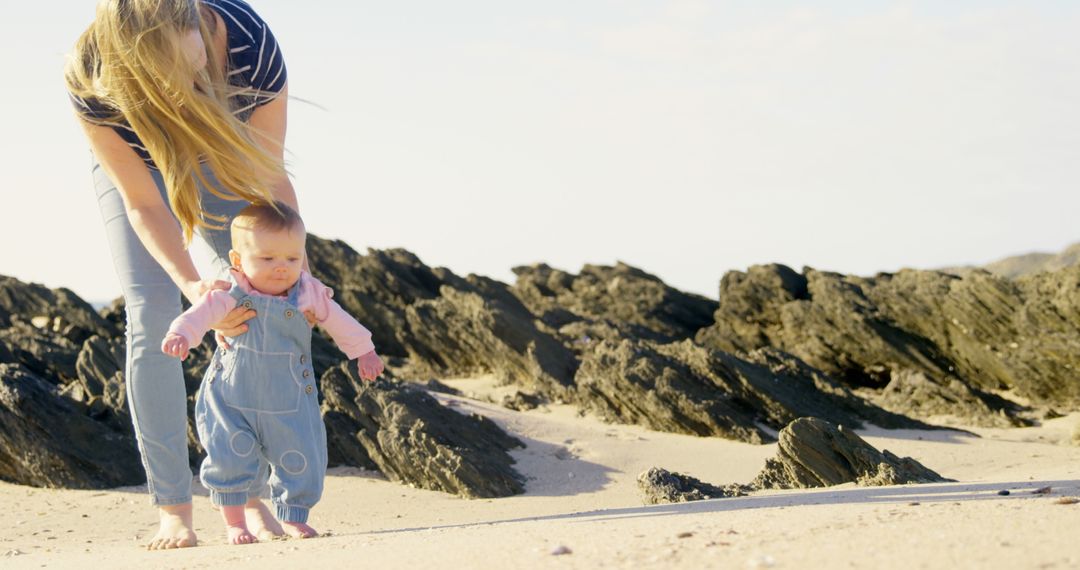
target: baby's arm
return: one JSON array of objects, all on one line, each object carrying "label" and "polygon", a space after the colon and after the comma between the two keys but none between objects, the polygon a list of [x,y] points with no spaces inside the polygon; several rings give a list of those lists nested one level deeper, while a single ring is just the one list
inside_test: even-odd
[{"label": "baby's arm", "polygon": [[317,323],[321,325],[350,360],[358,359],[358,369],[361,377],[365,380],[374,380],[382,373],[384,366],[375,350],[371,332],[350,315],[332,299],[333,291],[314,278],[305,274],[304,278],[308,280],[308,291],[311,295],[312,308]]},{"label": "baby's arm", "polygon": [[162,351],[169,355],[185,359],[190,348],[198,345],[203,337],[213,324],[218,322],[236,306],[236,300],[226,290],[210,290],[196,303],[172,322],[162,344]]}]

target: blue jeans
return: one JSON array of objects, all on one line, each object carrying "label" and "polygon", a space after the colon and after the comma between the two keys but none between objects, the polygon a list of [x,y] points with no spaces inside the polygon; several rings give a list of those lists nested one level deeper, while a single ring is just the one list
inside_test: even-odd
[{"label": "blue jeans", "polygon": [[[120,193],[96,159],[92,167],[95,189],[115,268],[126,304],[127,327],[126,331],[127,353],[125,368],[127,399],[153,505],[161,506],[189,503],[192,495],[192,474],[189,464],[187,441],[188,428],[185,384],[180,360],[162,353],[160,346],[170,324],[181,312],[181,291],[146,249],[130,224]],[[214,230],[203,228],[199,234],[214,251],[218,268],[223,274],[229,265],[230,234],[227,225],[224,229]],[[232,219],[248,202],[222,200],[200,186],[203,211]],[[164,200],[168,203],[164,182],[159,172],[151,170],[152,176]],[[208,180],[216,184],[216,179],[208,172]]]}]

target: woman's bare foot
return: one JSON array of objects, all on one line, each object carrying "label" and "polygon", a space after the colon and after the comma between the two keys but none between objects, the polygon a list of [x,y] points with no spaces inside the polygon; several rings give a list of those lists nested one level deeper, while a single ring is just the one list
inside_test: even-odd
[{"label": "woman's bare foot", "polygon": [[222,506],[221,509],[222,516],[225,521],[229,544],[249,544],[259,542],[258,538],[248,530],[245,520],[245,507],[237,505],[235,506]]},{"label": "woman's bare foot", "polygon": [[318,536],[318,532],[307,524],[294,522],[283,522],[282,525],[286,534],[294,538],[312,538]]},{"label": "woman's bare foot", "polygon": [[276,537],[281,537],[286,534],[281,525],[262,500],[253,498],[248,500],[244,512],[248,529],[261,540],[271,540]]},{"label": "woman's bare foot", "polygon": [[145,547],[149,550],[173,549],[196,546],[197,538],[193,530],[191,502],[182,504],[163,506],[159,507],[159,516],[160,520],[159,529],[157,533]]}]

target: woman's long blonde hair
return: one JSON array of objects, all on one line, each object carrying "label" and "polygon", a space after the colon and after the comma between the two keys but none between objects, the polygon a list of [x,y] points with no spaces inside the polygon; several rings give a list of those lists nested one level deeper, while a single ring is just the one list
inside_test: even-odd
[{"label": "woman's long blonde hair", "polygon": [[[70,93],[84,99],[94,99],[117,112],[105,122],[127,122],[140,139],[163,176],[171,207],[182,225],[185,244],[190,242],[195,227],[220,227],[226,220],[203,211],[196,181],[200,181],[210,192],[224,199],[272,203],[271,184],[285,176],[284,165],[255,140],[259,134],[233,115],[232,109],[243,99],[230,103],[239,94],[259,96],[258,92],[230,85],[220,63],[228,60],[228,54],[215,53],[216,19],[202,12],[198,0],[102,0],[98,5],[95,20],[78,40],[64,74]],[[197,73],[183,50],[181,38],[197,26],[207,49],[207,65]],[[199,163],[205,162],[220,184],[220,188],[208,181]]]}]

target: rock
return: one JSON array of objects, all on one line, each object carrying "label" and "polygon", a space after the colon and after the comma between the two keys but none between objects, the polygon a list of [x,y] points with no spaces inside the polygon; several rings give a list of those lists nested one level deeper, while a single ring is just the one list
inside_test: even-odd
[{"label": "rock", "polygon": [[414,254],[402,249],[379,250],[369,249],[367,255],[361,255],[341,240],[327,240],[309,233],[307,241],[308,256],[312,274],[335,291],[334,299],[349,313],[371,330],[381,356],[408,356],[409,329],[404,317],[405,309],[419,301],[438,298],[442,285],[461,283],[463,279],[444,269],[434,269],[425,265]]},{"label": "rock", "polygon": [[638,475],[637,479],[638,487],[645,504],[656,504],[677,503],[708,499],[743,496],[753,489],[747,486],[738,484],[719,487],[703,482],[695,478],[685,475],[668,471],[661,468],[654,467]]},{"label": "rock", "polygon": [[566,399],[571,391],[577,362],[572,353],[556,339],[536,328],[531,314],[515,300],[482,295],[477,291],[464,291],[445,286],[440,289],[440,298],[420,301],[408,307],[405,316],[413,338],[408,347],[412,363],[426,363],[432,376],[465,376],[492,373],[506,383],[514,383],[556,400]]},{"label": "rock", "polygon": [[69,290],[64,288],[52,290],[40,285],[24,283],[14,278],[0,275],[0,327],[10,326],[12,317],[18,317],[28,324],[36,317],[46,317],[47,328],[79,345],[93,334],[109,337],[120,333],[115,326],[101,317],[91,306]]},{"label": "rock", "polygon": [[77,378],[76,363],[80,345],[48,328],[39,329],[15,316],[9,326],[0,330],[0,345],[6,347],[0,351],[6,356],[5,361],[21,365],[40,378],[55,384],[64,384]]},{"label": "rock", "polygon": [[408,358],[409,362],[401,371],[416,376],[458,376],[493,373],[505,382],[516,382],[556,399],[565,398],[577,364],[573,354],[554,337],[537,329],[534,316],[501,282],[477,276],[462,278],[445,269],[427,267],[415,255],[400,249],[381,251],[369,249],[367,255],[360,255],[342,242],[328,241],[309,234],[308,247],[313,274],[335,290],[335,300],[371,330],[381,356]]},{"label": "rock", "polygon": [[76,363],[78,382],[81,386],[86,402],[100,401],[103,410],[92,414],[97,418],[109,421],[115,428],[128,431],[132,430],[131,421],[126,403],[126,388],[123,370],[125,365],[126,351],[125,340],[121,337],[113,339],[104,339],[95,335],[84,342]]},{"label": "rock", "polygon": [[86,416],[70,401],[57,393],[55,387],[18,365],[0,364],[0,479],[30,486],[93,489],[141,484],[145,479],[134,439]]},{"label": "rock", "polygon": [[323,394],[322,410],[327,429],[330,464],[343,464],[366,468],[378,468],[390,479],[422,488],[447,492],[471,498],[507,496],[524,492],[524,478],[513,469],[508,450],[525,445],[504,432],[487,418],[477,415],[466,416],[443,406],[425,391],[405,384],[384,380],[366,383],[358,379],[354,367],[343,365],[329,370],[321,379]]},{"label": "rock", "polygon": [[585,357],[575,379],[578,388],[576,399],[581,406],[608,421],[639,424],[656,430],[705,436],[715,436],[753,443],[771,442],[773,438],[762,426],[778,430],[800,416],[819,415],[840,422],[861,425],[863,417],[871,417],[883,424],[917,428],[917,423],[876,408],[795,358],[775,351],[763,351],[752,355],[756,362],[699,346],[688,340],[662,345],[640,340],[624,339],[618,342],[607,340],[598,342]]},{"label": "rock", "polygon": [[1020,411],[1019,407],[999,397],[974,388],[953,377],[949,377],[943,382],[933,381],[923,371],[904,369],[893,373],[889,384],[872,401],[883,408],[896,413],[914,417],[929,418],[952,425],[956,425],[1004,428],[1028,425],[1033,423],[1016,415]]},{"label": "rock", "polygon": [[517,411],[526,411],[535,409],[543,403],[543,398],[537,395],[527,393],[520,391],[516,391],[511,394],[505,395],[501,402],[501,406]]},{"label": "rock", "polygon": [[[1011,390],[1037,404],[1080,403],[1080,384],[1068,381],[1080,365],[1080,266],[1009,281],[982,271],[973,271],[962,278],[940,272],[908,270],[866,278],[805,269],[802,276],[783,266],[753,266],[746,273],[730,272],[721,281],[720,303],[715,316],[716,324],[698,332],[695,339],[706,346],[737,353],[769,346],[788,352],[850,386],[883,389],[901,370],[919,371],[934,383],[945,385],[948,377],[980,391]],[[1014,416],[1017,408],[980,397],[994,411]]]},{"label": "rock", "polygon": [[624,334],[644,339],[666,342],[691,338],[698,330],[711,324],[718,303],[700,296],[682,292],[666,285],[659,278],[619,261],[616,267],[585,265],[577,276],[540,264],[512,268],[517,278],[512,291],[535,315],[554,328],[579,320],[597,321],[602,320],[617,324]]},{"label": "rock", "polygon": [[949,481],[910,458],[900,458],[887,451],[878,451],[848,429],[816,418],[799,418],[780,431],[777,456],[766,461],[766,466],[751,484],[755,488],[778,489],[824,487],[857,481],[860,485],[891,485],[911,483],[925,483]]},{"label": "rock", "polygon": [[564,545],[560,545],[551,550],[551,555],[556,556],[572,554],[572,550],[568,547]]}]

